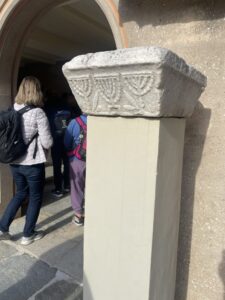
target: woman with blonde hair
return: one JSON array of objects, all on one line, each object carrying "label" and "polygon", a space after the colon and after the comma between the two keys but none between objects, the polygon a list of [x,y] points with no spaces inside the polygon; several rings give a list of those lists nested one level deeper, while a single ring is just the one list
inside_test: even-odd
[{"label": "woman with blonde hair", "polygon": [[24,141],[28,146],[26,154],[10,165],[11,170],[16,187],[16,191],[15,195],[11,200],[6,209],[0,221],[0,240],[10,239],[9,228],[18,210],[28,195],[29,197],[29,201],[26,216],[25,224],[21,241],[21,245],[27,245],[43,237],[44,233],[40,231],[34,231],[39,214],[42,202],[44,183],[44,164],[46,161],[46,151],[51,147],[53,142],[49,126],[48,120],[42,108],[43,106],[43,96],[40,83],[38,79],[32,76],[28,76],[23,79],[19,87],[18,93],[15,98],[14,110],[19,111],[24,111],[21,115],[22,129],[23,137]]}]

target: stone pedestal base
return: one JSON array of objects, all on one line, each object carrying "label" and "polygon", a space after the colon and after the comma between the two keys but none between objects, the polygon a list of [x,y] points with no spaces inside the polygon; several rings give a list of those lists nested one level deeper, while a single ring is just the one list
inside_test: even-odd
[{"label": "stone pedestal base", "polygon": [[169,118],[159,119],[130,118],[88,117],[88,150],[86,187],[86,215],[84,253],[84,300],[138,300],[173,300],[174,296],[178,234],[183,146],[185,123],[184,119]]}]

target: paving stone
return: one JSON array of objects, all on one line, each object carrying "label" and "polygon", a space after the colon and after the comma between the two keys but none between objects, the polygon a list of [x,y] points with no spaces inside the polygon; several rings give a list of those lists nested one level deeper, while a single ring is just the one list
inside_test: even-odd
[{"label": "paving stone", "polygon": [[62,244],[45,253],[41,256],[41,259],[46,262],[50,265],[55,267],[59,270],[64,272],[69,275],[73,278],[78,282],[81,283],[83,280],[83,239],[81,238],[78,240],[68,240]]},{"label": "paving stone", "polygon": [[0,242],[0,260],[3,259],[4,259],[16,254],[18,252],[14,247],[4,243],[5,242]]},{"label": "paving stone", "polygon": [[[44,238],[29,245],[24,247],[20,245],[20,247],[37,257],[44,261],[49,265],[55,267],[60,270],[71,276],[79,282],[82,283],[83,265],[83,228],[76,226],[70,222],[70,223],[62,228],[48,232],[47,232],[50,228],[52,230],[53,223],[50,224],[49,227],[44,228],[48,234]],[[45,220],[42,213],[41,220]],[[56,222],[55,226],[58,226]]]},{"label": "paving stone", "polygon": [[59,300],[83,300],[83,296],[82,289],[80,286],[73,282],[69,282],[65,280],[60,280],[47,287],[35,296],[35,300],[52,300],[50,299]]},{"label": "paving stone", "polygon": [[[48,185],[45,194],[44,204],[39,217],[37,228],[45,230],[47,234],[43,239],[35,242],[28,246],[19,245],[18,239],[22,236],[25,218],[21,218],[14,220],[10,229],[17,247],[29,255],[22,255],[12,246],[0,241],[0,300],[25,300],[29,299],[58,300],[82,300],[82,289],[72,280],[81,283],[83,279],[83,227],[78,227],[71,223],[73,212],[71,208],[70,200],[68,196],[61,199],[54,199],[49,195],[53,185]],[[69,276],[57,278],[55,276],[56,268]],[[31,254],[39,259],[30,257]]]},{"label": "paving stone", "polygon": [[[42,212],[39,219],[39,224],[45,225],[40,228],[45,230],[47,234],[44,238],[31,244],[31,245],[25,247],[19,246],[25,251],[29,250],[29,254],[30,253],[44,261],[51,266],[55,267],[60,270],[68,274],[81,283],[83,274],[83,228],[78,227],[71,223],[71,216],[70,219],[70,223],[63,226],[62,223],[66,221],[65,217],[53,219],[54,215],[49,217]],[[14,239],[19,243],[18,239],[23,235],[18,231],[22,229],[24,221],[21,217],[20,219],[16,220],[12,226],[12,230],[11,230],[14,234]]]},{"label": "paving stone", "polygon": [[66,209],[67,211],[71,211],[72,212],[70,196],[69,195],[65,195],[65,196],[59,199],[55,199],[50,193],[50,191],[46,191],[45,195],[45,199],[43,202],[42,211],[50,214],[54,214],[62,212]]},{"label": "paving stone", "polygon": [[[46,230],[47,233],[53,233],[59,230],[63,230],[66,226],[71,224],[71,221],[74,214],[71,205],[69,197],[64,197],[60,199],[52,199],[45,194],[45,198],[43,204],[37,224],[37,229]],[[25,217],[17,219],[13,222],[10,228],[10,232],[11,232],[15,241],[21,238],[25,221]],[[72,234],[71,238],[75,237]],[[50,195],[50,192],[47,194]]]},{"label": "paving stone", "polygon": [[50,267],[45,263],[39,260],[34,259],[28,255],[22,255],[18,256],[11,257],[6,260],[0,261],[0,300],[24,300],[30,297],[44,286],[51,280],[55,277],[56,269]]},{"label": "paving stone", "polygon": [[[49,193],[45,193],[44,198],[41,209],[41,211],[45,213],[54,214],[59,211],[63,210],[65,208],[65,204],[68,208],[69,206],[69,201],[66,201],[66,197],[60,198],[62,199],[57,199],[54,197],[50,195],[50,191]],[[70,206],[71,208],[71,205]]]}]

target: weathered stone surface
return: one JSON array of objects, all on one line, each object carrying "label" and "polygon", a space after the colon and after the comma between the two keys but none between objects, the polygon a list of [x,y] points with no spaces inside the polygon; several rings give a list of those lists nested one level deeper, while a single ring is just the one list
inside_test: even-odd
[{"label": "weathered stone surface", "polygon": [[83,300],[83,296],[82,289],[80,286],[73,282],[69,282],[65,280],[60,280],[62,281],[58,281],[47,287],[35,296],[35,300],[44,300],[48,299],[61,300]]},{"label": "weathered stone surface", "polygon": [[198,99],[206,85],[206,77],[191,66],[187,65],[185,61],[172,52],[166,49],[154,47],[142,47],[138,48],[130,48],[84,55],[78,56],[63,66],[63,71],[76,98],[83,111],[88,114],[95,115],[134,116],[159,117],[186,117],[191,115],[193,111]]},{"label": "weathered stone surface", "polygon": [[0,262],[0,300],[22,300],[27,299],[49,282],[55,275],[56,269],[50,267],[46,264],[39,260],[39,261],[27,255],[23,255],[19,256],[15,256],[8,259]]},{"label": "weathered stone surface", "polygon": [[83,240],[81,236],[79,239],[74,239],[66,241],[64,243],[53,248],[49,251],[45,253],[41,256],[42,260],[46,261],[49,264],[64,272],[69,275],[76,280],[76,281],[81,283],[83,280]]},{"label": "weathered stone surface", "polygon": [[[45,197],[43,206],[38,219],[37,229],[44,230],[46,234],[44,238],[31,244],[28,246],[18,246],[39,258],[50,266],[54,267],[68,274],[78,282],[82,283],[83,275],[83,228],[75,226],[76,225],[71,222],[73,214],[69,197],[64,197],[61,199],[52,199],[50,196],[50,192],[52,188],[52,184],[47,184],[45,188]],[[10,231],[13,235],[13,239],[18,244],[24,227],[25,217],[14,220],[10,228]]]},{"label": "weathered stone surface", "polygon": [[17,250],[13,247],[9,245],[4,243],[5,242],[0,242],[0,260],[3,259],[4,259],[16,254],[17,252]]}]

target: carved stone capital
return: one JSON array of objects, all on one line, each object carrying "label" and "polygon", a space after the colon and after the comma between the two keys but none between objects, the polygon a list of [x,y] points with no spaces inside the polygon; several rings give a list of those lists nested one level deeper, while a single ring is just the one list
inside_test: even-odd
[{"label": "carved stone capital", "polygon": [[154,47],[143,47],[139,48],[132,48],[103,52],[78,56],[63,66],[63,72],[68,82],[75,97],[83,112],[92,115],[162,117],[186,117],[191,115],[198,100],[206,85],[206,77],[191,66],[187,65],[185,61],[172,52],[166,49]]}]

